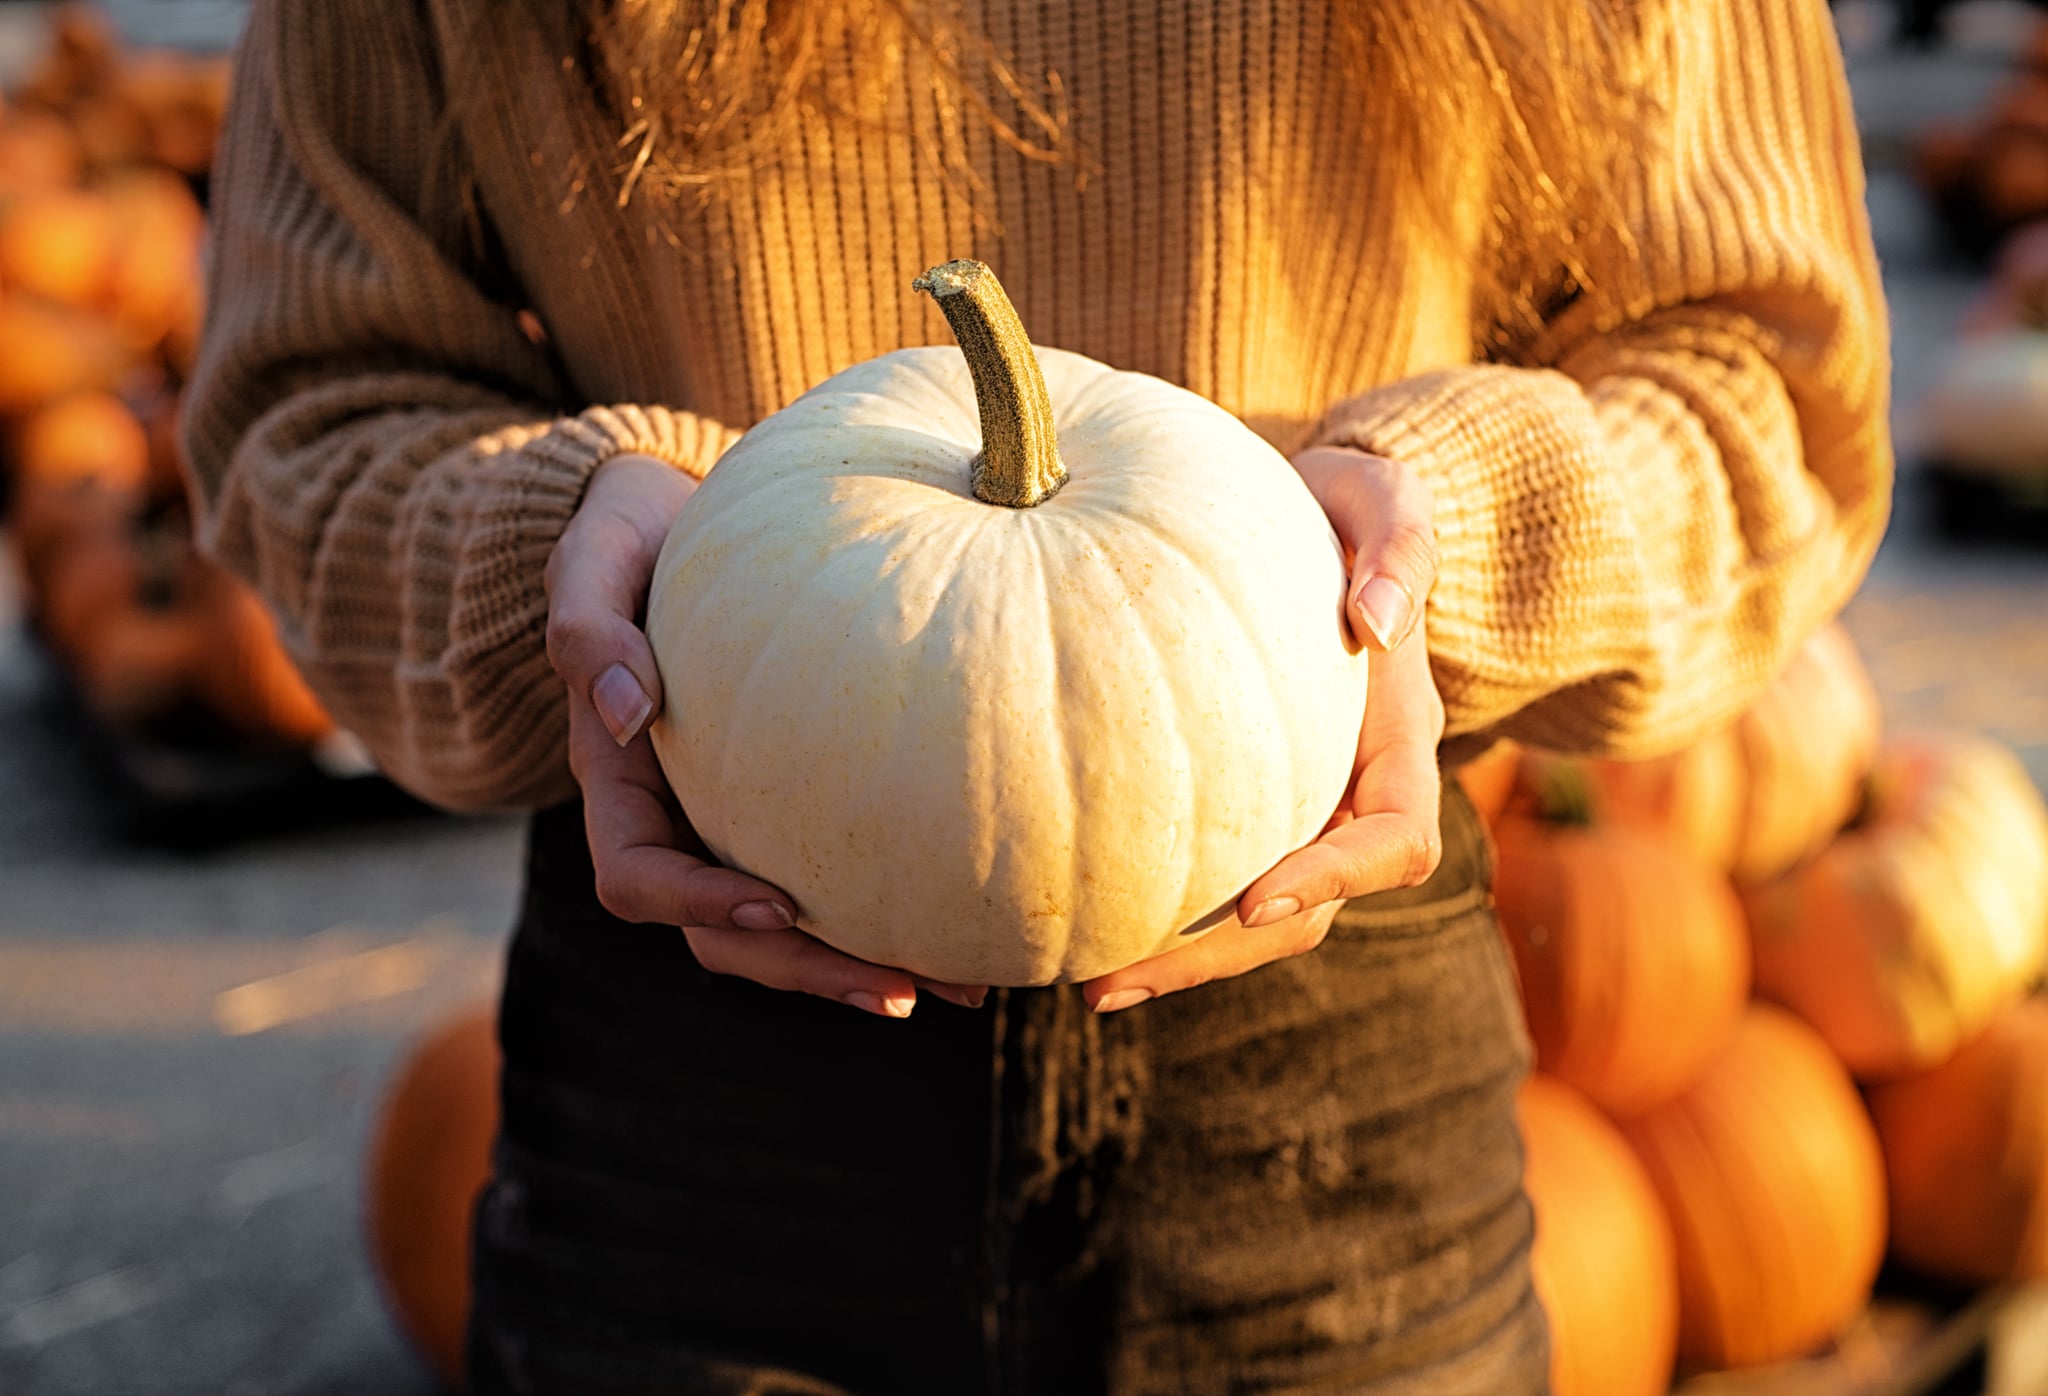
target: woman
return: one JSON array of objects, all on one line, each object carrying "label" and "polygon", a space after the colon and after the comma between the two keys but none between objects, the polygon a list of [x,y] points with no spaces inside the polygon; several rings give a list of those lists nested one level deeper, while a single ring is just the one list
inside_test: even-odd
[{"label": "woman", "polygon": [[[213,312],[188,420],[207,545],[264,589],[315,687],[400,782],[447,806],[538,809],[502,1015],[504,1119],[495,1180],[480,1211],[472,1377],[479,1392],[1530,1392],[1546,1380],[1511,1105],[1527,1060],[1469,805],[1438,788],[1437,762],[1503,734],[1562,748],[1646,754],[1723,723],[1860,580],[1887,512],[1884,328],[1842,75],[1821,0],[1227,0],[1183,6],[610,0],[279,0],[253,16],[219,168]],[[1222,403],[1291,455],[1355,558],[1350,617],[1376,667],[1352,796],[1324,836],[1256,881],[1229,923],[1189,948],[1084,985],[1032,990],[922,984],[808,940],[784,891],[706,863],[646,751],[658,683],[635,617],[666,524],[734,434],[848,363],[947,334],[908,281],[936,262],[971,255],[999,270],[1035,339],[1174,380]]]}]

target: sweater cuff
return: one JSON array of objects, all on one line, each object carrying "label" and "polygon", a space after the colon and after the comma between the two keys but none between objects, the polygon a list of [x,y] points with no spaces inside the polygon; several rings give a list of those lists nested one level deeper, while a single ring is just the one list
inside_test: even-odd
[{"label": "sweater cuff", "polygon": [[483,480],[474,497],[486,502],[477,539],[480,554],[499,575],[483,588],[485,610],[496,611],[522,592],[528,603],[499,613],[522,614],[518,624],[530,624],[536,599],[544,615],[538,581],[555,544],[581,502],[591,476],[605,462],[622,454],[645,454],[667,462],[699,480],[739,434],[709,418],[660,407],[625,405],[592,407],[540,429],[516,428],[483,445]]},{"label": "sweater cuff", "polygon": [[[1402,461],[1432,487],[1441,568],[1427,604],[1430,648],[1451,737],[1494,729],[1517,715],[1535,694],[1578,683],[1656,672],[1632,653],[1651,632],[1637,539],[1609,472],[1599,469],[1601,429],[1585,390],[1576,380],[1552,370],[1480,365],[1443,370],[1390,384],[1334,408],[1315,432],[1317,444],[1348,446]],[[1598,749],[1610,738],[1616,707],[1641,712],[1653,695],[1608,688],[1600,705],[1544,705],[1513,725],[1518,738],[1568,749]]]},{"label": "sweater cuff", "polygon": [[457,633],[485,646],[506,643],[544,620],[546,606],[541,577],[553,548],[580,504],[591,475],[606,461],[627,453],[650,454],[699,479],[739,434],[707,418],[656,406],[596,406],[539,428],[515,427],[479,443],[481,477],[468,493],[480,508],[455,594],[463,600]]},{"label": "sweater cuff", "polygon": [[[529,774],[526,783],[493,793],[491,804],[534,805],[574,793],[560,757],[566,738],[566,715],[544,645],[548,602],[544,579],[548,560],[598,466],[620,454],[644,452],[699,478],[739,434],[702,416],[655,407],[597,407],[547,423],[508,427],[478,440],[457,496],[474,510],[469,525],[447,531],[462,542],[453,556],[416,555],[410,596],[412,609],[446,604],[447,653],[431,657],[434,674],[452,674],[453,709],[440,718],[476,729],[497,749],[518,754],[502,764]],[[443,791],[443,801],[469,800],[468,791]]]},{"label": "sweater cuff", "polygon": [[619,405],[591,407],[574,417],[558,419],[549,430],[526,446],[526,450],[573,477],[578,498],[590,474],[603,462],[620,454],[645,454],[667,462],[700,481],[718,458],[740,435],[723,424],[697,414],[657,406]]}]

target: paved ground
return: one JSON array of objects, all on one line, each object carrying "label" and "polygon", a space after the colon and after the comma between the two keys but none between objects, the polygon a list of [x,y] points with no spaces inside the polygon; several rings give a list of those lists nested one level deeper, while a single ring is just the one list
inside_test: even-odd
[{"label": "paved ground", "polygon": [[519,832],[513,823],[413,817],[184,853],[136,845],[119,834],[116,805],[94,793],[95,772],[78,760],[36,657],[13,635],[0,650],[0,916],[0,1393],[45,1396],[420,1394],[431,1389],[386,1327],[358,1243],[358,1167],[379,1085],[404,1037],[453,1005],[489,993],[512,904]]},{"label": "paved ground", "polygon": [[[511,821],[458,821],[411,813],[182,851],[131,840],[35,654],[14,627],[3,581],[0,585],[0,924],[0,1392],[7,1396],[336,1396],[430,1390],[383,1322],[358,1244],[358,1164],[379,1085],[406,1036],[453,1005],[488,991],[513,899],[519,830]],[[2014,742],[2048,783],[2048,555],[1944,547],[1925,536],[1918,478],[1907,473],[1894,535],[1849,617],[1896,721],[1946,720],[1987,728]],[[1942,261],[1909,189],[1881,170],[1872,197],[1897,313],[1900,401],[1909,403],[1973,285],[1968,274]],[[1977,101],[1993,70],[1981,55],[1938,62],[1859,55],[1859,85],[1876,152],[1894,151],[1905,120]]]}]

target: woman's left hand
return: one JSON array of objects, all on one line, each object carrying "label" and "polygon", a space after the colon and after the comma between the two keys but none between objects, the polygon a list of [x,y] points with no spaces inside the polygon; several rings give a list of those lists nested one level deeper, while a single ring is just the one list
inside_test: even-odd
[{"label": "woman's left hand", "polygon": [[1233,918],[1186,946],[1085,983],[1084,996],[1097,1012],[1111,1011],[1307,952],[1320,944],[1343,901],[1374,892],[1419,884],[1433,874],[1440,857],[1438,745],[1444,732],[1444,709],[1430,670],[1422,613],[1437,568],[1432,499],[1426,486],[1398,461],[1341,448],[1314,448],[1294,461],[1353,560],[1346,614],[1352,631],[1369,652],[1368,699],[1348,797],[1314,844],[1289,855],[1245,890]]}]

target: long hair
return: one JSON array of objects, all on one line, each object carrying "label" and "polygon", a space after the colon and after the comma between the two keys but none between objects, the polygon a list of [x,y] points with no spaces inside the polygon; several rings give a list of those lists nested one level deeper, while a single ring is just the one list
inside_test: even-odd
[{"label": "long hair", "polygon": [[[1399,169],[1406,206],[1425,218],[1484,199],[1474,331],[1484,347],[1497,350],[1534,326],[1546,308],[1564,298],[1599,298],[1604,290],[1587,270],[1625,232],[1617,203],[1618,173],[1644,97],[1630,67],[1625,31],[1632,0],[1331,0],[1356,103],[1345,113]],[[1080,180],[1091,170],[1086,133],[1073,128],[1057,72],[1027,73],[975,32],[959,0],[574,0],[589,62],[619,115],[616,197],[658,199],[705,187],[786,147],[790,124],[822,109],[838,120],[882,121],[881,94],[908,75],[930,86],[945,130],[915,133],[943,176],[978,185],[962,132],[976,123],[1021,157],[1069,167]]]}]

